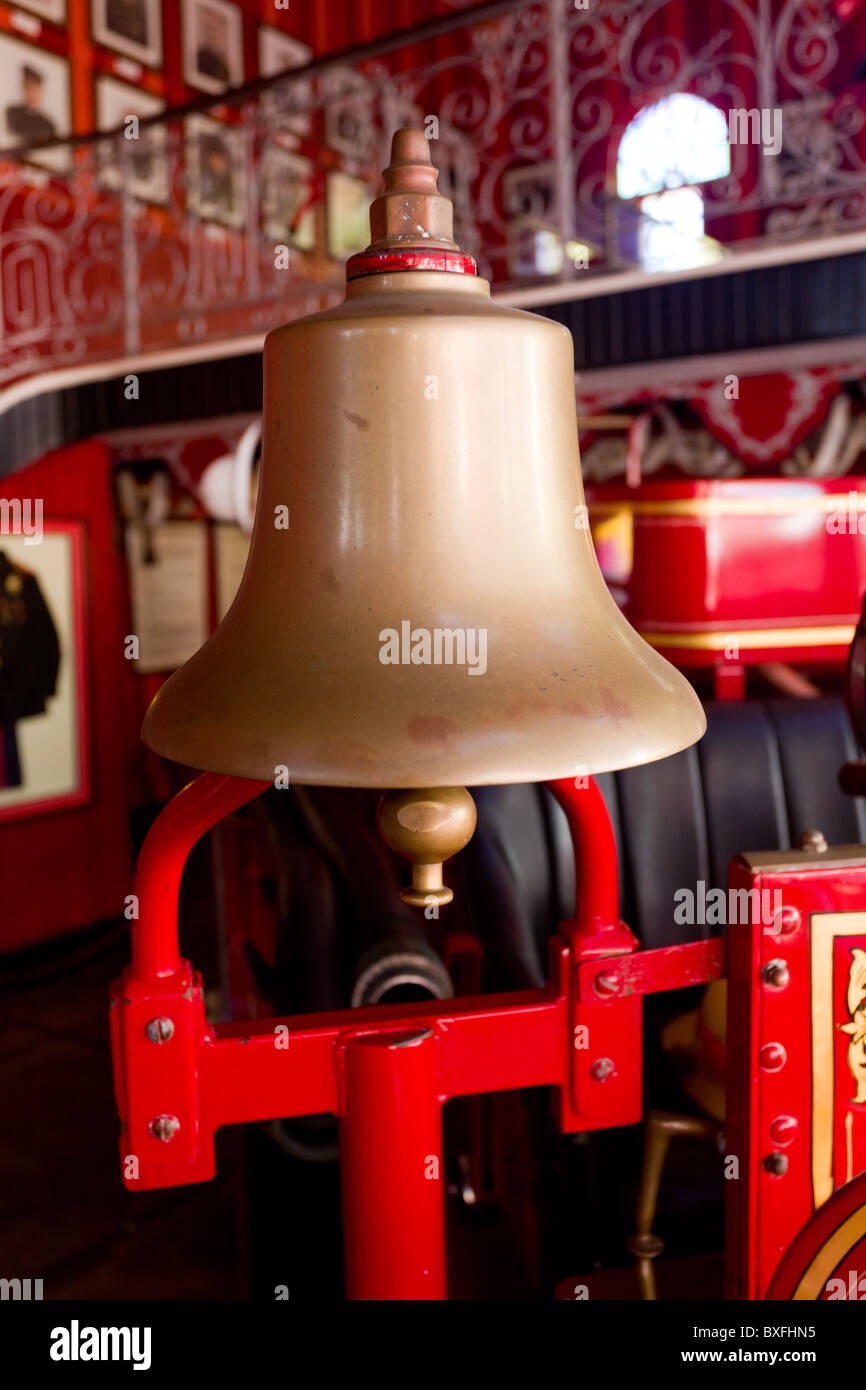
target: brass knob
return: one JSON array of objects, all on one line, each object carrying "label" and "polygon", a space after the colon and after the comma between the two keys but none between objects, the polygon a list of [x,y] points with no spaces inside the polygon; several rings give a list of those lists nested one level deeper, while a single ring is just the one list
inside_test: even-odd
[{"label": "brass knob", "polygon": [[412,862],[412,886],[401,891],[401,899],[410,905],[425,906],[433,899],[439,905],[447,904],[453,897],[452,890],[444,886],[442,878],[443,863],[464,847],[472,837],[477,822],[474,800],[464,787],[445,788],[393,790],[382,795],[377,811],[377,824],[381,837],[387,845]]}]

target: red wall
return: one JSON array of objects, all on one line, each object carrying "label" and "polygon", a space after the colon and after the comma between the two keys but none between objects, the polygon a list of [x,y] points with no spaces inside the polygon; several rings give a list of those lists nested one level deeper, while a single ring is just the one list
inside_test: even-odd
[{"label": "red wall", "polygon": [[20,820],[4,820],[0,830],[0,951],[28,945],[57,933],[121,915],[125,895],[131,891],[132,860],[128,824],[138,714],[133,671],[123,655],[125,580],[115,546],[108,449],[102,443],[92,441],[53,453],[29,468],[4,479],[4,498],[43,498],[45,519],[79,519],[83,529],[86,694],[91,791],[88,805]]}]

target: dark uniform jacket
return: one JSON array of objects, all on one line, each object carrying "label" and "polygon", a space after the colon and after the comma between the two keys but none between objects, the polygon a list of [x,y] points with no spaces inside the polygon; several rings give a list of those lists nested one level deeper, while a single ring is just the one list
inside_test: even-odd
[{"label": "dark uniform jacket", "polygon": [[10,135],[26,143],[36,142],[56,135],[56,127],[53,121],[43,113],[23,104],[9,106],[6,111],[7,125]]},{"label": "dark uniform jacket", "polygon": [[60,657],[59,643],[54,623],[35,576],[14,564],[0,550],[0,724],[8,724],[44,712],[46,699],[55,693]]}]

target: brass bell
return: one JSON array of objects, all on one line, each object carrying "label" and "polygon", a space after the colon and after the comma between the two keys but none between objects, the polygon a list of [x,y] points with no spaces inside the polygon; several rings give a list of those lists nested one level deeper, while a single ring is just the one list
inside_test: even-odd
[{"label": "brass bell", "polygon": [[[702,707],[688,682],[635,633],[607,592],[588,531],[579,464],[572,341],[563,326],[491,301],[489,285],[453,243],[451,203],[438,192],[424,132],[406,129],[395,134],[384,194],[371,207],[372,246],[349,262],[345,302],[270,332],[264,347],[263,455],[256,519],[246,569],[234,604],[208,642],[165,684],[146,715],[142,737],[154,751],[195,768],[250,778],[273,779],[280,768],[299,784],[405,789],[437,790],[583,775],[653,761],[693,744],[706,728]],[[430,810],[412,818],[411,845],[397,823],[394,844],[418,864],[416,894],[439,879],[418,849],[418,827],[429,821],[443,843],[442,818]]]}]

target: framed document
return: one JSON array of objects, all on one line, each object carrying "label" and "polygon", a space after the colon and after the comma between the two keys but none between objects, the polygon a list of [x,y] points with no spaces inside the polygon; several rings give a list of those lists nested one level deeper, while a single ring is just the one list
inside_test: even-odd
[{"label": "framed document", "polygon": [[40,544],[28,543],[22,536],[0,536],[0,821],[51,813],[82,805],[90,799],[90,742],[85,629],[83,534],[80,521],[45,521]]}]

